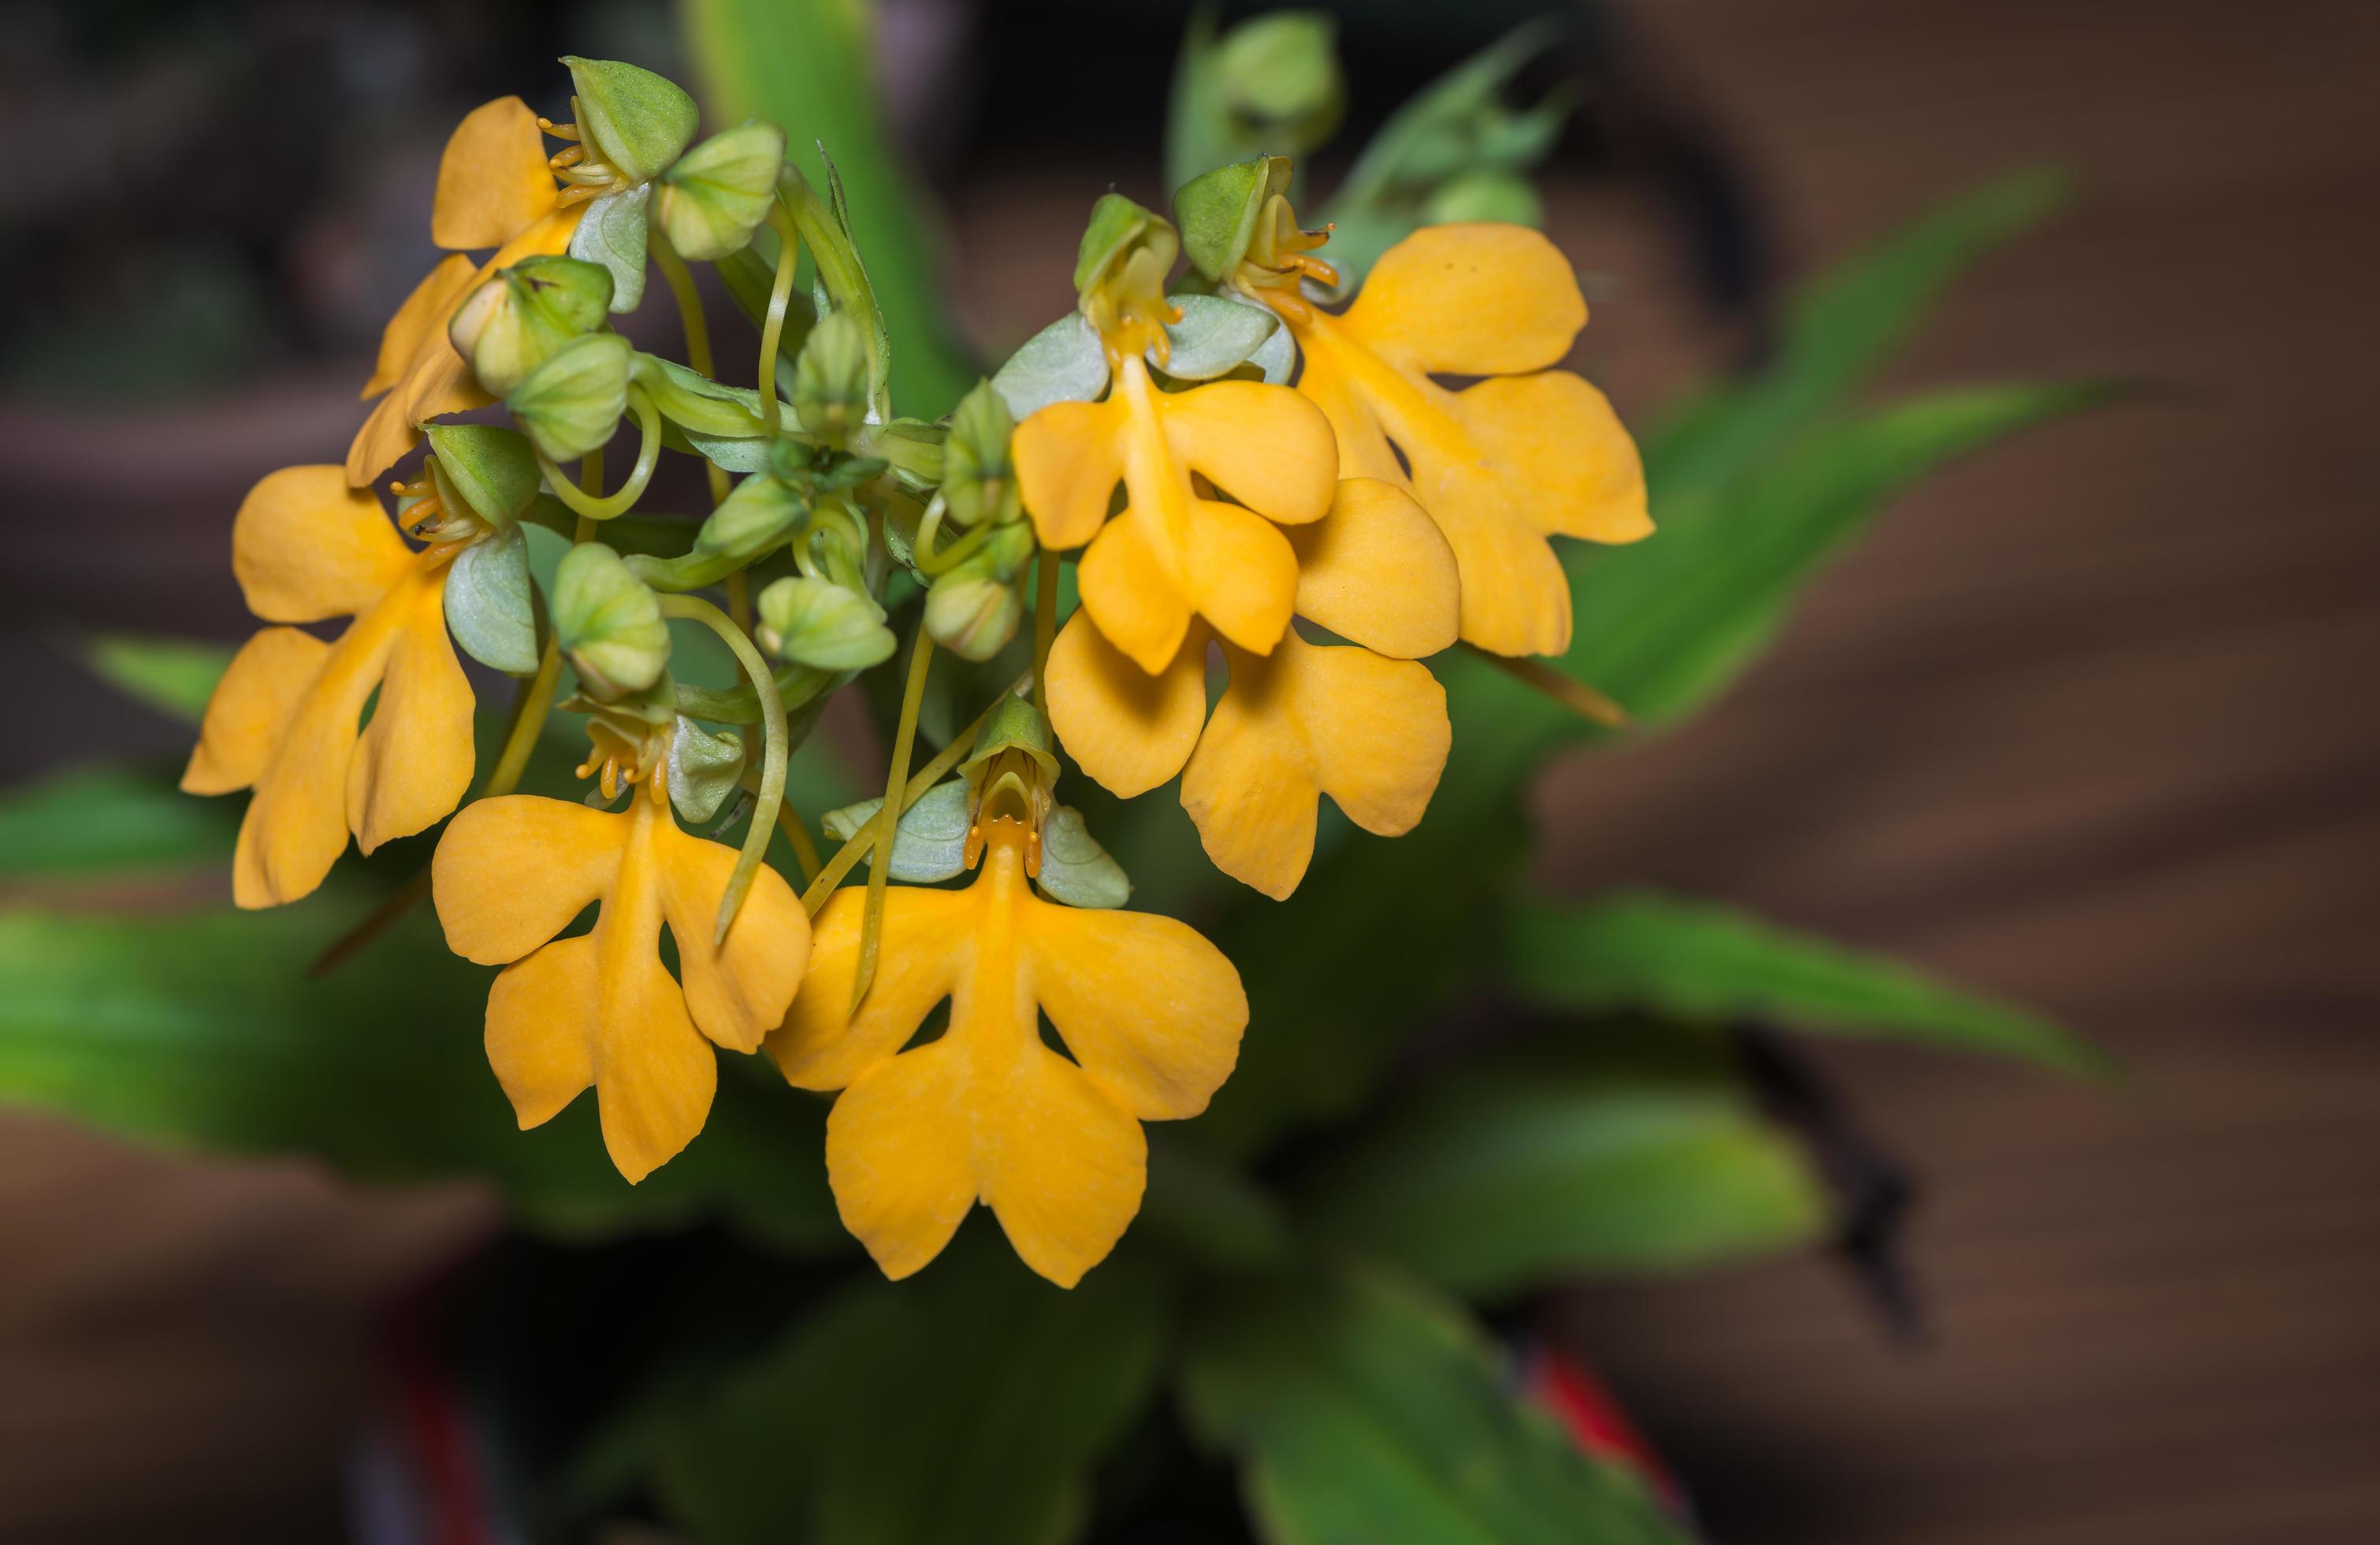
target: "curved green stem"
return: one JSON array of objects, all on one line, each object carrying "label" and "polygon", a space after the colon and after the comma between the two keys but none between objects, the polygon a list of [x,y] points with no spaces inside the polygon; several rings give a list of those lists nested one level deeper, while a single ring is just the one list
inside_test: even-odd
[{"label": "curved green stem", "polygon": [[789,740],[784,710],[766,662],[746,634],[712,603],[695,596],[674,595],[659,599],[662,614],[699,622],[711,629],[735,654],[751,680],[758,695],[764,726],[764,761],[758,800],[736,866],[721,901],[713,943],[722,943],[761,864],[777,819],[784,785]]},{"label": "curved green stem", "polygon": [[782,414],[776,393],[777,363],[800,245],[791,218],[781,199],[771,204],[767,222],[779,238],[779,252],[760,340],[758,391],[766,434],[772,439],[781,432]]},{"label": "curved green stem", "polygon": [[918,716],[934,647],[931,634],[920,625],[912,653],[893,742],[885,796],[875,821],[877,862],[871,866],[849,1013],[856,1013],[872,983],[880,940],[880,927],[895,829],[905,799]]},{"label": "curved green stem", "polygon": [[531,447],[549,485],[561,502],[584,520],[604,521],[626,513],[642,495],[656,468],[662,445],[661,417],[650,395],[634,383],[628,389],[628,403],[638,420],[641,442],[638,459],[627,480],[611,496],[598,497],[569,481],[540,448]]},{"label": "curved green stem", "polygon": [[[679,315],[689,367],[703,377],[714,377],[714,363],[704,309],[691,272],[656,222],[649,234],[649,250],[670,289]],[[732,486],[725,469],[705,459],[710,502],[714,508],[725,499]],[[731,615],[736,615],[739,627],[749,626],[731,606]]]},{"label": "curved green stem", "polygon": [[[953,769],[969,751],[994,707],[1029,685],[1030,675],[1022,675],[1001,693],[935,757],[910,777],[901,793],[900,809],[905,811]],[[803,906],[814,918],[852,868],[876,846],[879,822],[872,821],[842,846],[825,864],[802,894]]]}]

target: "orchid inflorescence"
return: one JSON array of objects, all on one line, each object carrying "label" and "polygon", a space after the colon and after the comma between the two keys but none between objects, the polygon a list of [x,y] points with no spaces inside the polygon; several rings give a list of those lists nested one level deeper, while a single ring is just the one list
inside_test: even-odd
[{"label": "orchid inflorescence", "polygon": [[[1064,760],[1124,799],[1172,781],[1216,868],[1278,899],[1305,876],[1325,794],[1365,831],[1393,837],[1422,820],[1452,743],[1445,696],[1424,659],[1456,644],[1513,659],[1567,648],[1571,595],[1550,536],[1627,542],[1650,532],[1637,453],[1599,392],[1558,365],[1587,316],[1569,262],[1534,229],[1483,222],[1424,226],[1379,256],[1343,310],[1324,231],[1299,227],[1286,159],[1257,156],[1187,181],[1167,219],[1111,192],[1095,204],[1074,277],[1080,302],[935,423],[894,416],[888,337],[831,173],[823,194],[789,160],[780,128],[750,121],[696,143],[696,103],[668,80],[625,64],[570,58],[572,122],[556,125],[509,96],[469,113],[445,147],[431,223],[444,257],[391,319],[365,396],[379,398],[341,466],[285,468],[251,490],[234,524],[233,568],[263,629],[240,650],[211,700],[184,787],[254,791],[236,848],[234,896],[249,908],[296,902],[321,887],[352,836],[363,853],[444,821],[427,886],[452,949],[500,970],[487,1002],[486,1052],[524,1129],[595,1089],[606,1150],[631,1183],[670,1161],[703,1128],[720,1076],[714,1048],[767,1052],[794,1086],[834,1092],[824,1158],[842,1219],[890,1277],[927,1265],[980,1199],[1035,1271],[1070,1287],[1111,1251],[1141,1205],[1148,1121],[1195,1117],[1233,1069],[1249,1007],[1232,964],[1184,922],[1121,909],[1130,886],[1059,791]],[[810,822],[784,801],[787,761],[832,693],[898,658],[905,670],[884,798],[822,818],[844,846],[821,863]],[[1025,657],[969,726],[923,756],[919,708],[935,652],[990,663],[1015,646]],[[584,716],[586,802],[515,793],[555,709]],[[760,336],[751,384],[718,380],[694,263],[707,263]],[[475,789],[474,694],[456,651],[520,682],[508,735]],[[663,451],[701,458],[713,508],[699,523],[639,511]],[[686,360],[642,353],[609,324],[640,304],[650,266],[678,307]],[[736,683],[701,686],[673,674],[673,619],[715,632],[741,667]],[[419,449],[390,517],[371,486]],[[637,455],[607,492],[605,448],[626,428]],[[542,584],[532,563],[531,529],[567,545]],[[685,826],[746,817],[740,852]],[[781,829],[804,876],[802,894],[767,858]],[[453,420],[501,402],[508,424]],[[948,1028],[917,1040],[945,999]],[[332,640],[302,628],[351,618]]]}]

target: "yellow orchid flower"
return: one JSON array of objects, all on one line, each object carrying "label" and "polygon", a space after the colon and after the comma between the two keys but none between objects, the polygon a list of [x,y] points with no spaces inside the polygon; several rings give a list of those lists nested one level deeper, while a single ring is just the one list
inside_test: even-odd
[{"label": "yellow orchid flower", "polygon": [[[892,887],[884,897],[881,965],[856,1016],[847,1013],[861,931],[862,889],[838,891],[820,915],[808,978],[768,1049],[795,1086],[841,1092],[828,1121],[825,1159],[841,1217],[890,1279],[907,1277],[935,1259],[978,1198],[991,1207],[1019,1256],[1041,1276],[1068,1288],[1107,1256],[1138,1210],[1146,1182],[1146,1142],[1140,1122],[1196,1116],[1232,1071],[1248,1013],[1244,992],[1231,962],[1186,924],[1156,915],[1066,907],[1037,897],[1029,882],[1027,825],[1005,817],[983,822],[986,849],[978,879],[964,891]],[[953,1004],[946,1034],[904,1052],[929,1010],[946,996]],[[1046,1013],[1074,1060],[1043,1043],[1038,1014]]]},{"label": "yellow orchid flower", "polygon": [[[631,789],[628,809],[611,814],[577,803],[525,795],[476,801],[449,825],[432,859],[432,896],[451,949],[476,963],[505,966],[490,992],[484,1038],[491,1064],[525,1131],[552,1118],[591,1084],[596,1089],[605,1148],[622,1174],[635,1184],[679,1152],[704,1126],[719,1076],[712,1045],[751,1053],[782,1019],[800,983],[809,951],[809,922],[796,896],[774,869],[761,868],[722,943],[713,945],[716,911],[737,858],[735,849],[680,831],[657,772]],[[589,902],[601,905],[591,933],[555,938]],[[683,986],[665,970],[658,946],[665,924],[676,945]]]},{"label": "yellow orchid flower", "polygon": [[1350,647],[1315,647],[1291,627],[1268,659],[1223,644],[1231,685],[1208,718],[1206,636],[1195,628],[1171,663],[1152,676],[1118,651],[1082,611],[1060,633],[1046,666],[1050,719],[1062,745],[1084,771],[1121,797],[1133,797],[1183,773],[1182,800],[1216,867],[1278,900],[1293,893],[1312,858],[1319,797],[1328,793],[1358,826],[1380,835],[1401,835],[1417,823],[1434,792],[1452,738],[1443,688],[1416,660],[1454,641],[1458,605],[1454,564],[1438,529],[1409,496],[1386,481],[1345,480],[1327,519],[1299,531],[1298,614],[1353,641]]},{"label": "yellow orchid flower", "polygon": [[[409,550],[372,493],[350,490],[337,466],[302,466],[269,474],[245,498],[234,522],[233,566],[250,611],[266,621],[292,625],[345,616],[355,619],[334,643],[285,625],[261,630],[237,652],[212,696],[181,787],[197,795],[255,788],[235,849],[234,896],[243,908],[297,901],[318,887],[353,834],[361,852],[422,830],[455,809],[474,772],[473,697],[445,628],[443,593],[455,545]],[[376,690],[379,698],[368,727],[358,722]]]},{"label": "yellow orchid flower", "polygon": [[[348,483],[362,488],[420,443],[419,423],[492,402],[448,336],[448,320],[458,305],[492,274],[530,257],[565,251],[583,213],[583,204],[564,203],[546,153],[539,120],[517,96],[488,102],[467,116],[452,135],[442,158],[432,209],[431,239],[450,252],[409,295],[384,330],[375,370],[360,395],[367,400],[385,393],[351,444],[345,470]],[[465,250],[498,249],[485,263],[475,262]]]},{"label": "yellow orchid flower", "polygon": [[[1243,285],[1244,292],[1269,306],[1290,329],[1304,361],[1296,388],[1320,407],[1336,433],[1341,476],[1379,479],[1410,490],[1444,532],[1461,569],[1461,638],[1503,655],[1561,653],[1569,645],[1572,623],[1569,582],[1548,538],[1559,534],[1609,543],[1632,542],[1652,532],[1638,451],[1601,393],[1577,375],[1554,369],[1586,322],[1586,309],[1569,262],[1541,233],[1516,225],[1459,224],[1423,227],[1393,247],[1375,264],[1354,303],[1337,316],[1319,310],[1290,285]],[[1458,392],[1436,383],[1434,373],[1488,378]]]},{"label": "yellow orchid flower", "polygon": [[[1029,416],[1014,433],[1013,453],[1020,491],[1043,548],[1087,547],[1077,566],[1082,601],[1109,639],[1152,674],[1174,659],[1196,614],[1244,651],[1269,653],[1287,628],[1297,585],[1296,555],[1281,529],[1319,520],[1330,505],[1337,470],[1330,426],[1315,407],[1288,387],[1246,381],[1220,381],[1172,393],[1158,389],[1138,349],[1110,348],[1115,385],[1102,402],[1057,402]],[[1126,506],[1115,520],[1107,519],[1117,482],[1126,489]],[[1194,474],[1238,502],[1205,496]]]}]

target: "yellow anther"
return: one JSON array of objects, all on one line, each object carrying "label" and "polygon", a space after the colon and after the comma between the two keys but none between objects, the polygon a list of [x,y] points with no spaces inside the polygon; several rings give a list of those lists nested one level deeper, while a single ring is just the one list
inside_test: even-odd
[{"label": "yellow anther", "polygon": [[581,133],[576,123],[559,124],[541,116],[536,119],[540,130],[548,137],[576,143],[581,140]]}]

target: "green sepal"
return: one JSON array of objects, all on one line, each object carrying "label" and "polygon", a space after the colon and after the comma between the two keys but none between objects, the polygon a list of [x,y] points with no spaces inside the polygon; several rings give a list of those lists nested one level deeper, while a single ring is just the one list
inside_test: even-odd
[{"label": "green sepal", "polygon": [[796,364],[792,408],[802,425],[812,433],[837,444],[868,416],[869,381],[868,347],[866,326],[852,308],[843,306],[822,316],[803,344]]},{"label": "green sepal", "polygon": [[541,476],[528,439],[516,431],[494,425],[433,423],[423,426],[437,478],[480,519],[493,527],[510,526],[527,510],[541,490]]},{"label": "green sepal", "polygon": [[988,381],[979,381],[953,411],[944,447],[941,488],[950,518],[964,529],[986,520],[1013,521],[1022,512],[1010,444],[1015,422],[1001,395]]},{"label": "green sepal", "polygon": [[670,637],[656,597],[613,549],[597,541],[575,545],[562,559],[553,578],[552,619],[560,645],[593,696],[604,702],[645,691],[660,681],[670,657]]},{"label": "green sepal", "polygon": [[1109,389],[1110,371],[1105,352],[1096,331],[1079,311],[1071,312],[1038,332],[1011,356],[991,377],[991,384],[1015,420],[1021,422],[1041,408],[1061,401],[1096,401]]},{"label": "green sepal", "polygon": [[[888,879],[903,883],[931,884],[953,879],[965,870],[964,851],[968,824],[967,790],[965,782],[954,779],[935,785],[904,809],[896,825]],[[829,837],[846,843],[866,828],[882,808],[881,796],[825,813],[821,823]]]},{"label": "green sepal", "polygon": [[1123,268],[1138,250],[1151,253],[1160,273],[1170,271],[1179,251],[1179,238],[1169,222],[1122,194],[1111,192],[1102,195],[1094,207],[1079,246],[1074,281],[1077,293],[1087,291]]},{"label": "green sepal", "polygon": [[1053,808],[1044,826],[1038,885],[1051,899],[1078,908],[1109,909],[1120,907],[1128,900],[1133,887],[1124,870],[1090,834],[1080,811],[1063,805]]},{"label": "green sepal", "polygon": [[474,659],[492,668],[519,677],[533,674],[539,665],[540,648],[537,600],[525,533],[517,524],[506,523],[488,536],[467,543],[452,561],[443,592],[444,617],[455,642]]},{"label": "green sepal", "polygon": [[612,437],[625,408],[633,349],[625,338],[607,332],[577,339],[536,369],[504,401],[515,420],[550,459],[560,461],[578,457],[604,445]]},{"label": "green sepal", "polygon": [[1271,197],[1286,194],[1292,176],[1292,162],[1283,156],[1263,156],[1213,168],[1185,183],[1173,196],[1172,210],[1185,254],[1197,272],[1215,284],[1226,284],[1237,274]]},{"label": "green sepal", "polygon": [[694,552],[699,554],[724,554],[753,558],[787,537],[808,513],[808,505],[799,493],[774,476],[758,473],[739,482],[703,524],[695,540]]},{"label": "green sepal", "polygon": [[668,794],[680,817],[691,823],[710,821],[737,785],[747,754],[741,736],[714,735],[681,713],[676,719],[665,761],[665,778]]},{"label": "green sepal", "polygon": [[962,775],[978,777],[992,759],[1003,750],[1015,749],[1026,753],[1042,772],[1046,786],[1053,785],[1061,773],[1054,753],[1055,740],[1044,712],[1030,700],[1011,694],[1003,696],[988,714],[977,736],[971,755],[958,766]]},{"label": "green sepal", "polygon": [[504,395],[572,340],[601,328],[613,299],[615,280],[606,267],[561,255],[537,255],[504,270],[477,288],[455,312],[449,323],[449,337],[456,351],[470,362],[484,389]]},{"label": "green sepal", "polygon": [[785,132],[774,124],[753,120],[712,137],[682,156],[662,176],[655,216],[671,245],[686,260],[714,262],[745,247],[766,216],[775,195],[785,150]]},{"label": "green sepal", "polygon": [[568,254],[573,259],[600,265],[612,275],[613,288],[609,308],[613,313],[629,313],[639,306],[645,284],[652,191],[651,185],[640,182],[602,195],[590,202],[570,239]]},{"label": "green sepal", "polygon": [[645,183],[663,171],[686,151],[699,120],[696,103],[686,91],[662,76],[625,63],[564,56],[559,60],[572,72],[577,124],[591,156],[614,169],[631,183]]},{"label": "green sepal", "polygon": [[[1271,311],[1224,297],[1180,293],[1168,298],[1182,311],[1181,321],[1166,325],[1172,352],[1160,365],[1166,375],[1182,381],[1205,381],[1222,376],[1250,359],[1282,328]],[[1152,351],[1148,362],[1160,366]]]},{"label": "green sepal", "polygon": [[885,612],[870,596],[816,577],[781,578],[766,588],[759,599],[760,643],[779,658],[820,669],[832,671],[861,670],[881,663],[894,652],[898,640],[884,624]]},{"label": "green sepal", "polygon": [[966,566],[934,578],[929,590],[922,624],[937,644],[966,660],[978,663],[991,659],[1014,639],[1023,615],[1023,604],[1014,584]]}]

